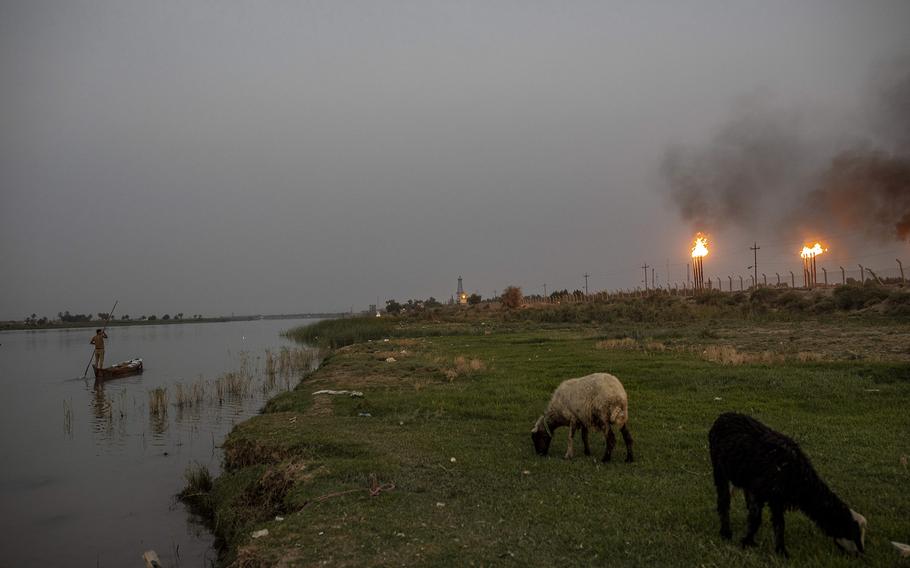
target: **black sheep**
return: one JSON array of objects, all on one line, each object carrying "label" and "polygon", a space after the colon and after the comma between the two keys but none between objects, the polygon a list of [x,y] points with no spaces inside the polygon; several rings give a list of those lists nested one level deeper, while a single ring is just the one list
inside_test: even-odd
[{"label": "black sheep", "polygon": [[763,508],[767,502],[771,511],[777,553],[787,556],[784,537],[784,512],[788,509],[800,509],[827,535],[833,538],[843,550],[864,552],[865,518],[850,509],[820,478],[803,452],[795,441],[748,416],[736,413],[724,413],[717,418],[709,433],[710,452],[717,495],[717,508],[721,524],[720,534],[725,540],[732,537],[729,518],[731,484],[743,490],[748,511],[748,529],[741,543],[743,547],[755,545],[754,537],[760,526]]}]

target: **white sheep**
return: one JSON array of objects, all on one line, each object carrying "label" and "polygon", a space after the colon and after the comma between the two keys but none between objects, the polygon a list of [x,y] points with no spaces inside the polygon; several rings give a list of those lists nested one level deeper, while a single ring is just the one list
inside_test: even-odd
[{"label": "white sheep", "polygon": [[581,429],[585,455],[591,455],[588,439],[588,429],[592,428],[605,432],[606,447],[602,462],[610,461],[613,448],[617,443],[612,429],[614,425],[619,427],[627,450],[626,462],[633,462],[632,445],[633,441],[627,426],[628,416],[628,406],[627,395],[621,383],[615,376],[605,373],[595,373],[579,378],[569,379],[561,383],[554,392],[545,412],[536,422],[532,430],[532,439],[536,452],[542,456],[547,455],[554,430],[562,426],[569,426],[568,445],[565,458],[570,460],[574,455],[573,440],[576,427]]}]

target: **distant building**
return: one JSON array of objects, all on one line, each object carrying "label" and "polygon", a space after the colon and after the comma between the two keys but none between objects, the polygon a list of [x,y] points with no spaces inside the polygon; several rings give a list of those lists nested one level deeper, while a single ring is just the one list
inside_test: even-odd
[{"label": "distant building", "polygon": [[456,299],[457,303],[462,305],[467,304],[468,295],[464,292],[462,276],[460,275],[458,278],[457,290],[456,295]]}]

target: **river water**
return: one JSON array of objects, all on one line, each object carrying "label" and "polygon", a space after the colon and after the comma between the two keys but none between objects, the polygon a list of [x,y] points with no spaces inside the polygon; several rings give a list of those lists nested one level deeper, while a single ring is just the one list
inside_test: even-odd
[{"label": "river water", "polygon": [[[216,557],[211,534],[198,524],[174,496],[183,488],[185,468],[194,463],[205,465],[215,476],[220,470],[222,440],[235,424],[257,413],[266,399],[298,382],[295,374],[273,382],[264,380],[265,350],[294,349],[280,332],[316,320],[258,320],[254,321],[123,327],[110,328],[106,348],[106,365],[135,357],[144,358],[144,374],[97,384],[80,378],[93,350],[89,344],[93,329],[0,332],[0,533],[0,567],[91,566],[109,567],[142,566],[142,552],[154,549],[167,567],[210,566]],[[166,387],[168,403],[156,413],[151,407],[151,390]],[[242,392],[235,386],[239,375],[248,381]],[[233,392],[223,377],[232,372],[235,383]]]}]

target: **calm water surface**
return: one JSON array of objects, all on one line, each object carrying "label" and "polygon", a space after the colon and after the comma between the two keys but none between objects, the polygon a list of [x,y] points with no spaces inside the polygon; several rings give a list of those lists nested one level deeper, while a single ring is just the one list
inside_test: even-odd
[{"label": "calm water surface", "polygon": [[[257,321],[126,327],[112,328],[108,333],[106,364],[142,356],[146,371],[139,376],[108,381],[100,385],[80,378],[91,354],[91,329],[0,333],[0,464],[0,567],[89,566],[114,567],[143,565],[140,555],[154,548],[166,566],[209,566],[215,557],[211,535],[194,521],[174,496],[184,487],[183,472],[195,461],[218,473],[222,456],[217,447],[233,425],[257,413],[265,400],[276,393],[257,381],[245,397],[217,397],[214,381],[219,375],[245,367],[255,374],[264,367],[264,350],[292,346],[279,333],[315,320],[261,320]],[[203,401],[181,408],[175,402],[176,385],[206,385]],[[165,418],[153,416],[149,409],[149,390],[167,386],[170,400]]]}]

